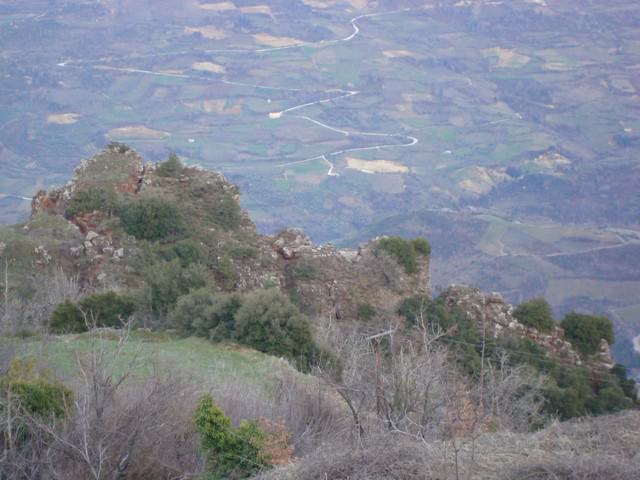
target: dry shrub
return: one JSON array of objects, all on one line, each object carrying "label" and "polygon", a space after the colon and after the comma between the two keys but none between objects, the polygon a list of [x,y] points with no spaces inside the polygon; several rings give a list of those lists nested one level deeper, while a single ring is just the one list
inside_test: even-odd
[{"label": "dry shrub", "polygon": [[296,455],[302,455],[314,449],[327,439],[341,435],[344,429],[342,420],[343,416],[338,402],[319,384],[318,380],[311,377],[300,378],[297,374],[285,373],[279,375],[273,387],[265,393],[264,389],[237,379],[229,379],[213,388],[212,392],[218,404],[237,426],[242,419],[255,419],[264,418],[271,422],[283,423],[291,434],[291,439],[294,446]]},{"label": "dry shrub", "polygon": [[339,480],[343,479],[356,480],[446,480],[446,476],[441,456],[425,449],[423,445],[399,435],[386,435],[370,439],[362,449],[348,443],[337,443],[320,448],[313,454],[305,458],[299,464],[265,474],[261,478],[265,480],[313,480],[324,479]]},{"label": "dry shrub", "polygon": [[621,464],[619,459],[613,459],[605,457],[587,457],[581,456],[542,463],[533,463],[520,466],[511,469],[502,476],[502,480],[628,480],[640,478],[640,464]]},{"label": "dry shrub", "polygon": [[56,270],[50,276],[39,279],[38,286],[31,299],[26,300],[12,299],[0,309],[0,335],[14,335],[26,332],[39,333],[48,323],[52,313],[56,306],[66,300],[76,301],[82,296],[83,290],[76,276],[68,276],[61,270]]}]

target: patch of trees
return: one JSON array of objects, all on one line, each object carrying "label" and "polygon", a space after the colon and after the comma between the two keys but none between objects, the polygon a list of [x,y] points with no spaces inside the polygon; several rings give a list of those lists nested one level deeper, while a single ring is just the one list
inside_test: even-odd
[{"label": "patch of trees", "polygon": [[404,269],[407,274],[416,274],[419,270],[418,260],[420,256],[429,256],[431,252],[431,247],[428,241],[423,238],[418,238],[411,240],[406,240],[400,237],[385,237],[378,241],[376,247],[376,252],[384,252],[395,258]]},{"label": "patch of trees", "polygon": [[[548,378],[548,386],[543,390],[544,400],[544,413],[555,416],[563,420],[583,415],[599,415],[629,408],[635,404],[635,381],[626,378],[625,368],[618,365],[610,372],[596,373],[590,369],[573,365],[551,357],[541,346],[529,339],[504,335],[495,339],[487,332],[484,339],[480,328],[458,307],[448,307],[441,298],[431,299],[425,296],[414,296],[403,300],[398,313],[405,318],[409,329],[426,329],[432,332],[439,332],[438,341],[447,344],[451,353],[465,372],[476,379],[480,376],[486,362],[497,362],[503,355],[507,356],[509,364],[515,366],[529,366]],[[571,313],[566,316],[561,325],[565,330],[566,337],[582,354],[592,354],[598,351],[601,338],[613,344],[613,334],[611,322],[607,318]],[[553,327],[553,321],[547,303],[538,298],[525,303],[523,308],[516,309],[520,321],[531,326]]]},{"label": "patch of trees", "polygon": [[614,343],[613,325],[609,319],[603,316],[595,316],[570,312],[565,317],[561,323],[562,328],[565,330],[565,338],[579,351],[584,354],[595,354],[599,349],[602,338],[610,344]]},{"label": "patch of trees", "polygon": [[88,331],[91,327],[105,327],[118,328],[123,326],[135,311],[136,305],[134,298],[127,295],[112,292],[96,293],[87,296],[77,303],[67,299],[53,310],[49,324],[50,332],[59,334],[70,333],[79,333]]},{"label": "patch of trees", "polygon": [[176,177],[180,175],[184,170],[184,166],[180,159],[176,154],[172,152],[167,159],[159,165],[156,171],[157,174],[162,177]]},{"label": "patch of trees", "polygon": [[171,200],[159,198],[143,198],[122,206],[118,212],[127,233],[141,240],[158,241],[176,240],[186,234],[186,226],[177,204]]},{"label": "patch of trees", "polygon": [[526,326],[534,328],[542,332],[548,332],[554,329],[555,324],[551,307],[543,298],[534,298],[517,306],[513,313],[514,317],[521,323]]},{"label": "patch of trees", "polygon": [[177,328],[185,335],[195,335],[217,341],[224,340],[232,340],[262,352],[286,358],[293,362],[301,371],[309,371],[316,363],[329,364],[335,361],[329,351],[317,344],[314,338],[309,320],[303,315],[287,296],[274,289],[258,290],[246,294],[232,293],[215,293],[204,287],[180,298],[170,317],[170,323]]},{"label": "patch of trees", "polygon": [[76,191],[69,201],[66,206],[65,215],[68,218],[72,218],[82,214],[98,211],[111,215],[118,208],[118,199],[115,191],[110,189],[96,188],[87,188],[89,189]]}]

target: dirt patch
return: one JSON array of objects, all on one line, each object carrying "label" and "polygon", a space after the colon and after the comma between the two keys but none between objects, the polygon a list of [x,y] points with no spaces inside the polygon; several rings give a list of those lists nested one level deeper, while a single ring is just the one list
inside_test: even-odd
[{"label": "dirt patch", "polygon": [[143,125],[134,125],[132,126],[121,127],[112,129],[108,132],[109,137],[124,138],[132,138],[155,139],[163,139],[169,136],[170,133],[152,129]]},{"label": "dirt patch", "polygon": [[242,113],[242,107],[238,104],[228,107],[226,99],[210,99],[186,103],[187,106],[207,113],[212,113],[230,115],[236,115]]},{"label": "dirt patch", "polygon": [[223,1],[225,2],[212,3],[208,3],[200,4],[200,8],[204,10],[211,11],[222,12],[226,11],[235,10],[236,8],[235,4],[229,1]]},{"label": "dirt patch", "polygon": [[219,40],[223,39],[227,36],[224,31],[212,26],[205,26],[203,27],[185,27],[184,32],[186,35],[197,33],[208,39]]},{"label": "dirt patch", "polygon": [[481,50],[485,57],[497,59],[496,67],[518,67],[526,64],[530,61],[530,57],[519,53],[513,50],[506,49],[499,47]]},{"label": "dirt patch", "polygon": [[48,115],[47,119],[47,123],[53,124],[68,125],[76,123],[81,116],[80,114],[72,113],[63,113],[61,114],[54,114]]},{"label": "dirt patch", "polygon": [[192,69],[201,71],[205,71],[215,73],[225,73],[225,68],[221,65],[209,62],[196,62],[191,65]]},{"label": "dirt patch", "polygon": [[383,51],[383,55],[386,57],[390,58],[411,57],[415,57],[414,53],[411,52],[407,50],[401,50],[387,50]]},{"label": "dirt patch", "polygon": [[270,7],[267,5],[257,5],[253,6],[239,7],[240,12],[246,14],[263,14],[272,16],[273,14]]},{"label": "dirt patch", "polygon": [[252,36],[257,43],[271,47],[283,47],[297,45],[304,43],[303,41],[294,38],[288,37],[281,37],[275,36],[265,33],[259,33]]},{"label": "dirt patch", "polygon": [[572,164],[571,160],[556,152],[549,152],[536,157],[533,161],[534,164],[540,167],[545,169],[554,170],[559,167],[567,166]]},{"label": "dirt patch", "polygon": [[352,7],[356,9],[360,10],[368,8],[369,2],[368,0],[307,0],[303,0],[303,3],[308,6],[315,8],[325,9],[339,4],[346,3]]},{"label": "dirt patch", "polygon": [[461,178],[456,185],[462,190],[473,195],[482,195],[487,193],[493,189],[497,184],[508,179],[508,176],[503,172],[498,171],[478,166],[472,166],[461,169],[457,174]]},{"label": "dirt patch", "polygon": [[365,173],[369,173],[373,174],[378,173],[409,173],[410,169],[405,166],[390,160],[364,160],[352,157],[346,157],[347,168],[358,170]]}]

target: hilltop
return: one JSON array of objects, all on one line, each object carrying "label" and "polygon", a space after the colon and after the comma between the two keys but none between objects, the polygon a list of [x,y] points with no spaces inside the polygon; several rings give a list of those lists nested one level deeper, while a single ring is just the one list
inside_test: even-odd
[{"label": "hilltop", "polygon": [[[611,413],[635,407],[635,386],[610,356],[613,329],[608,318],[570,313],[558,324],[544,299],[535,299],[513,308],[499,293],[485,293],[474,287],[452,285],[432,296],[430,267],[431,246],[425,238],[376,237],[351,250],[315,244],[299,229],[286,229],[272,235],[259,234],[252,220],[239,204],[240,190],[218,173],[183,164],[173,153],[164,162],[147,162],[127,145],[113,142],[100,153],[82,162],[67,185],[34,196],[28,222],[0,229],[0,255],[5,265],[2,334],[13,340],[0,343],[5,361],[0,372],[0,395],[11,397],[15,382],[68,395],[88,395],[94,389],[125,389],[123,394],[105,393],[114,404],[149,387],[159,410],[178,408],[163,397],[179,387],[190,412],[229,412],[228,426],[249,435],[254,464],[198,460],[197,438],[185,413],[173,414],[189,446],[186,456],[171,459],[174,473],[188,467],[225,475],[239,467],[242,478],[266,468],[289,463],[294,454],[303,459],[300,468],[277,470],[277,475],[316,475],[326,461],[374,463],[362,469],[375,468],[377,442],[403,437],[411,463],[423,448],[432,453],[452,442],[456,459],[445,458],[444,469],[475,468],[476,439],[497,432],[477,448],[505,450],[505,438],[545,427],[553,420]],[[85,429],[87,411],[58,406],[55,415],[82,421],[66,432],[73,436]],[[345,439],[368,446],[343,458]],[[542,448],[554,428],[532,437]],[[199,430],[203,449],[216,448],[207,443],[205,430]],[[539,468],[517,457],[524,470]],[[560,463],[552,468],[578,468],[572,463]],[[166,476],[171,468],[164,466],[154,475]],[[503,471],[498,464],[478,471]],[[150,426],[143,441],[154,442]],[[241,419],[253,420],[251,434]],[[46,364],[56,377],[37,369]],[[113,459],[124,454],[113,444]],[[600,463],[579,467],[599,471]],[[90,378],[109,380],[92,386]],[[81,471],[95,459],[83,459]],[[175,442],[169,431],[163,442]]]}]

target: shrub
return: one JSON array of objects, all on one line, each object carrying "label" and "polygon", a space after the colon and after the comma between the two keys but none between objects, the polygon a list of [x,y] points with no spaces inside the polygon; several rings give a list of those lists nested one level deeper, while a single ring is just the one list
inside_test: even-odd
[{"label": "shrub", "polygon": [[117,142],[118,141],[113,141],[108,144],[107,148],[118,153],[123,154],[124,154],[131,150],[131,147],[123,143]]},{"label": "shrub", "polygon": [[194,423],[200,436],[202,448],[207,452],[207,473],[214,479],[240,479],[252,476],[259,471],[269,466],[263,451],[265,435],[256,423],[243,421],[237,429],[232,428],[231,421],[215,403],[211,395],[204,395],[200,400],[199,404],[194,414]]},{"label": "shrub", "polygon": [[213,340],[220,340],[233,338],[235,329],[234,316],[240,307],[242,302],[240,295],[236,293],[228,294],[215,294],[206,288],[202,288],[180,297],[171,315],[171,322],[184,334],[191,334]]},{"label": "shrub", "polygon": [[142,302],[147,311],[157,315],[164,316],[174,308],[179,297],[207,285],[208,281],[208,273],[206,267],[199,264],[193,264],[183,268],[179,260],[175,259],[169,262],[160,262],[152,265],[145,270],[144,275],[145,285]]},{"label": "shrub", "polygon": [[520,304],[514,311],[514,317],[521,323],[529,327],[533,327],[540,331],[545,332],[551,331],[555,325],[553,318],[551,307],[543,298],[536,298]]},{"label": "shrub", "polygon": [[241,209],[237,201],[230,194],[223,194],[213,206],[210,214],[213,222],[221,227],[225,230],[233,230],[239,227],[242,219],[242,214]]},{"label": "shrub", "polygon": [[117,208],[117,196],[115,192],[116,191],[98,188],[88,188],[90,189],[77,191],[69,201],[66,206],[65,217],[72,218],[80,214],[89,213],[96,211],[101,211],[110,214]]},{"label": "shrub", "polygon": [[572,343],[574,347],[584,354],[595,354],[599,349],[601,339],[605,339],[611,345],[614,341],[613,326],[610,320],[603,316],[595,316],[570,312],[565,317],[561,323],[562,328],[564,329],[566,339]]},{"label": "shrub", "polygon": [[282,356],[294,361],[301,370],[308,370],[318,349],[313,339],[310,325],[307,319],[287,297],[275,289],[259,290],[246,295],[243,304],[235,315],[236,329],[236,337],[239,342],[263,352],[278,356]]},{"label": "shrub", "polygon": [[35,359],[14,359],[6,375],[0,379],[0,394],[6,399],[10,393],[13,399],[30,414],[46,418],[52,416],[59,418],[65,416],[67,409],[73,398],[73,392],[60,382],[51,378],[49,374],[38,372],[35,367]]},{"label": "shrub", "polygon": [[399,237],[387,237],[379,240],[377,244],[376,251],[383,251],[392,256],[403,266],[406,273],[411,274],[417,273],[419,269],[418,260],[418,256],[427,256],[431,253],[431,248],[427,240],[422,238],[417,238],[413,240],[406,240]]},{"label": "shrub", "polygon": [[367,303],[363,303],[358,306],[357,315],[358,319],[364,321],[368,321],[372,319],[376,314],[376,310],[371,304]]},{"label": "shrub", "polygon": [[80,309],[75,303],[68,299],[67,299],[53,310],[49,324],[50,332],[60,334],[69,333],[79,333],[87,330],[85,319]]},{"label": "shrub", "polygon": [[293,277],[299,280],[312,280],[316,278],[318,274],[318,267],[312,260],[308,259],[302,259],[296,263],[292,270]]},{"label": "shrub", "polygon": [[157,174],[162,177],[175,177],[182,173],[184,169],[184,166],[179,158],[175,153],[171,153],[167,159],[158,166],[157,170]]},{"label": "shrub", "polygon": [[86,314],[89,319],[96,322],[96,326],[101,327],[118,327],[122,326],[122,322],[127,320],[135,311],[135,302],[132,297],[125,295],[121,295],[114,292],[107,292],[105,293],[98,293],[92,294],[84,298],[79,304],[80,310]]},{"label": "shrub", "polygon": [[198,243],[191,240],[184,240],[168,246],[160,252],[160,256],[163,260],[168,261],[178,259],[183,267],[198,263],[205,264],[207,259],[202,247]]},{"label": "shrub", "polygon": [[175,239],[185,234],[185,228],[178,208],[174,202],[158,198],[143,198],[122,208],[120,214],[125,229],[127,233],[139,239],[154,241],[171,239]]},{"label": "shrub", "polygon": [[415,238],[412,242],[414,249],[418,254],[425,256],[429,256],[431,253],[431,246],[427,239],[423,238]]}]

